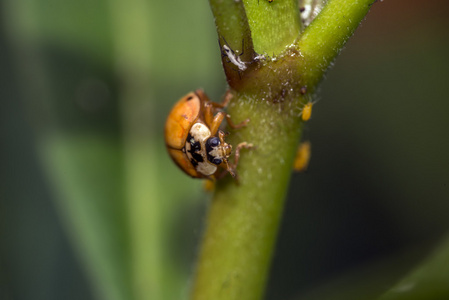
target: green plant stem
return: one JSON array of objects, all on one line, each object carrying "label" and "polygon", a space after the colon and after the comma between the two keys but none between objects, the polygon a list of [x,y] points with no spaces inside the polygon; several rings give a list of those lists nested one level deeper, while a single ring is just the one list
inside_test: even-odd
[{"label": "green plant stem", "polygon": [[[300,116],[302,105],[309,100],[320,79],[342,47],[369,9],[369,1],[330,0],[323,13],[305,31],[303,35],[299,35],[300,24],[298,18],[292,15],[298,14],[296,1],[276,1],[270,4],[266,0],[254,1],[246,0],[244,4],[255,52],[276,55],[271,59],[253,64],[244,72],[227,80],[234,92],[234,99],[227,109],[236,123],[247,118],[251,120],[246,128],[232,132],[228,140],[234,146],[243,141],[253,143],[257,148],[242,151],[238,169],[239,185],[230,176],[218,182],[208,214],[206,226],[192,291],[191,299],[237,299],[254,300],[262,298],[281,216],[295,152],[301,133],[302,123]],[[218,6],[225,5],[222,1],[210,0],[214,13],[220,10]],[[223,18],[216,17],[217,29],[220,33]],[[224,59],[223,63],[227,76],[232,70]],[[307,86],[307,93],[301,92],[303,86]],[[297,40],[296,48],[291,46]],[[271,21],[270,15],[277,16]]]},{"label": "green plant stem", "polygon": [[323,9],[313,22],[305,29],[298,42],[298,47],[303,59],[299,72],[302,74],[308,85],[312,87],[317,85],[328,68],[339,53],[347,41],[352,35],[360,23],[365,17],[374,1],[375,0],[329,0]]},{"label": "green plant stem", "polygon": [[[239,138],[254,143],[258,148],[243,152],[239,168],[239,186],[230,177],[219,183],[209,211],[207,226],[201,252],[193,294],[193,299],[260,299],[263,293],[270,261],[282,211],[295,148],[300,132],[296,119],[286,117],[283,112],[273,113],[279,104],[253,103],[254,98],[245,94],[235,96],[239,102],[239,111],[233,110],[233,117],[239,120],[250,111],[255,111],[251,118],[251,126],[238,132]],[[277,135],[281,137],[271,141],[271,137]]]},{"label": "green plant stem", "polygon": [[299,17],[298,1],[275,1],[270,3],[266,0],[245,0],[243,1],[248,19],[248,23],[250,27],[254,45],[254,49],[256,53],[272,56],[281,54],[285,49],[286,46],[292,44],[299,36],[301,28],[301,24]]},{"label": "green plant stem", "polygon": [[[220,26],[217,25],[217,33],[219,42],[222,48],[225,44],[235,51],[244,61],[251,61],[255,55],[252,42],[251,33],[248,23],[246,21],[246,14],[242,2],[219,0],[210,0],[210,5],[215,18],[216,24],[220,24]],[[226,63],[226,57],[222,56],[223,65],[226,76],[229,83],[237,80],[241,77],[230,65]]]}]

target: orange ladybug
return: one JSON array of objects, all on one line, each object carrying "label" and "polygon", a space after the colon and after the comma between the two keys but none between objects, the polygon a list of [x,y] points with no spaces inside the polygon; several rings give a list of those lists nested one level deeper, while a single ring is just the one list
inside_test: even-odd
[{"label": "orange ladybug", "polygon": [[250,148],[253,146],[245,142],[238,144],[235,151],[235,161],[232,166],[228,160],[232,151],[232,146],[225,142],[224,138],[226,134],[218,128],[226,117],[229,125],[234,128],[239,128],[246,125],[249,120],[246,120],[240,124],[235,125],[230,121],[230,116],[220,109],[225,108],[232,96],[229,92],[222,104],[210,101],[206,94],[200,88],[194,92],[191,92],[179,100],[172,109],[167,118],[165,126],[165,141],[168,152],[175,163],[187,174],[195,178],[207,178],[213,180],[220,177],[219,170],[221,168],[228,172],[235,178],[236,174],[235,170],[240,154],[240,149],[245,148]]}]

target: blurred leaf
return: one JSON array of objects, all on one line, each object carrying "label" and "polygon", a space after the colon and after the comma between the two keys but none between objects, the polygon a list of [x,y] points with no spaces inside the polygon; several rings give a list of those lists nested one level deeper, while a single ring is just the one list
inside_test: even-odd
[{"label": "blurred leaf", "polygon": [[[186,15],[205,14],[211,19],[207,4],[186,4],[184,9],[175,14],[160,13],[171,6],[160,4],[152,6],[146,1],[127,3],[116,1],[79,1],[75,2],[44,0],[40,1],[7,1],[5,6],[11,40],[16,51],[14,57],[26,106],[32,118],[43,167],[53,189],[62,220],[77,251],[87,269],[98,299],[178,299],[186,293],[197,232],[198,222],[187,221],[190,227],[185,227],[187,217],[197,216],[199,182],[194,183],[175,167],[165,153],[161,128],[164,117],[161,108],[172,104],[185,90],[198,76],[191,76],[192,65],[206,77],[210,78],[210,51],[197,51],[207,45],[216,46],[202,38],[196,44],[190,43],[192,35],[214,29],[197,22],[196,18],[182,18]],[[167,16],[187,22],[186,26],[202,29],[188,34],[168,35],[158,24],[178,26],[177,22],[167,22]],[[193,49],[198,59],[193,60],[185,49]],[[114,76],[119,77],[119,86],[114,88]],[[178,59],[181,47],[185,63]],[[181,229],[187,234],[177,241]],[[181,85],[173,84],[179,76]],[[176,40],[177,47],[169,46]]]},{"label": "blurred leaf", "polygon": [[446,237],[440,246],[436,249],[434,253],[427,258],[424,262],[415,268],[416,269],[406,276],[392,288],[378,299],[382,300],[396,300],[405,299],[409,300],[420,299],[434,300],[441,299],[449,299],[449,237]]},{"label": "blurred leaf", "polygon": [[70,1],[44,0],[35,1],[31,0],[26,0],[22,1],[6,1],[6,5],[9,13],[5,15],[7,19],[15,19],[8,22],[14,25],[21,32],[21,36],[32,41],[37,40],[44,41],[49,44],[56,44],[63,48],[70,49],[77,49],[77,51],[87,53],[98,61],[104,62],[108,62],[111,56],[110,31],[109,16],[107,12],[106,0],[97,0],[93,1],[87,0]]},{"label": "blurred leaf", "polygon": [[413,248],[404,253],[397,253],[393,256],[375,260],[358,266],[352,269],[339,273],[323,283],[319,284],[312,288],[308,288],[302,293],[293,299],[316,300],[323,299],[344,300],[375,299],[386,290],[384,289],[389,286],[408,271],[411,264],[417,261],[426,254],[426,249],[418,248]]},{"label": "blurred leaf", "polygon": [[40,148],[44,163],[58,200],[58,204],[61,210],[64,222],[75,242],[75,246],[84,260],[100,299],[109,299],[113,300],[132,299],[130,290],[129,273],[127,264],[128,252],[128,237],[126,219],[126,212],[122,201],[123,191],[121,171],[121,154],[117,142],[97,135],[72,135],[55,135],[47,137],[40,142]]}]

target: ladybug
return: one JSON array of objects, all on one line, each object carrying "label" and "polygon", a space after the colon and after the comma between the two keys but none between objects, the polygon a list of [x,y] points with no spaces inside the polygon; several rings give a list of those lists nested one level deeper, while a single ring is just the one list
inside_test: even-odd
[{"label": "ladybug", "polygon": [[250,148],[253,146],[245,142],[241,143],[236,147],[235,154],[235,161],[232,166],[228,160],[232,151],[232,146],[224,141],[226,134],[218,128],[226,117],[229,127],[238,128],[245,126],[249,119],[235,126],[230,120],[230,116],[220,109],[224,108],[232,97],[230,93],[227,94],[222,104],[210,101],[206,94],[200,88],[194,92],[190,92],[179,100],[172,109],[167,118],[165,126],[165,141],[168,153],[176,164],[187,174],[194,178],[205,178],[213,180],[221,177],[219,173],[220,168],[225,170],[223,175],[228,172],[236,179],[236,174],[235,170],[240,154],[240,149],[245,148]]}]

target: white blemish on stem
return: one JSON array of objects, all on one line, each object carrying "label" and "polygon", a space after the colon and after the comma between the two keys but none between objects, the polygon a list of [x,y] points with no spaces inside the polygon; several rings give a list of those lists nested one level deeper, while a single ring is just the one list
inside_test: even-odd
[{"label": "white blemish on stem", "polygon": [[236,55],[233,50],[231,50],[229,46],[225,45],[223,45],[224,56],[225,55],[226,55],[232,64],[233,64],[238,67],[240,71],[242,71],[246,70],[247,67],[245,62],[242,61],[239,56]]}]

